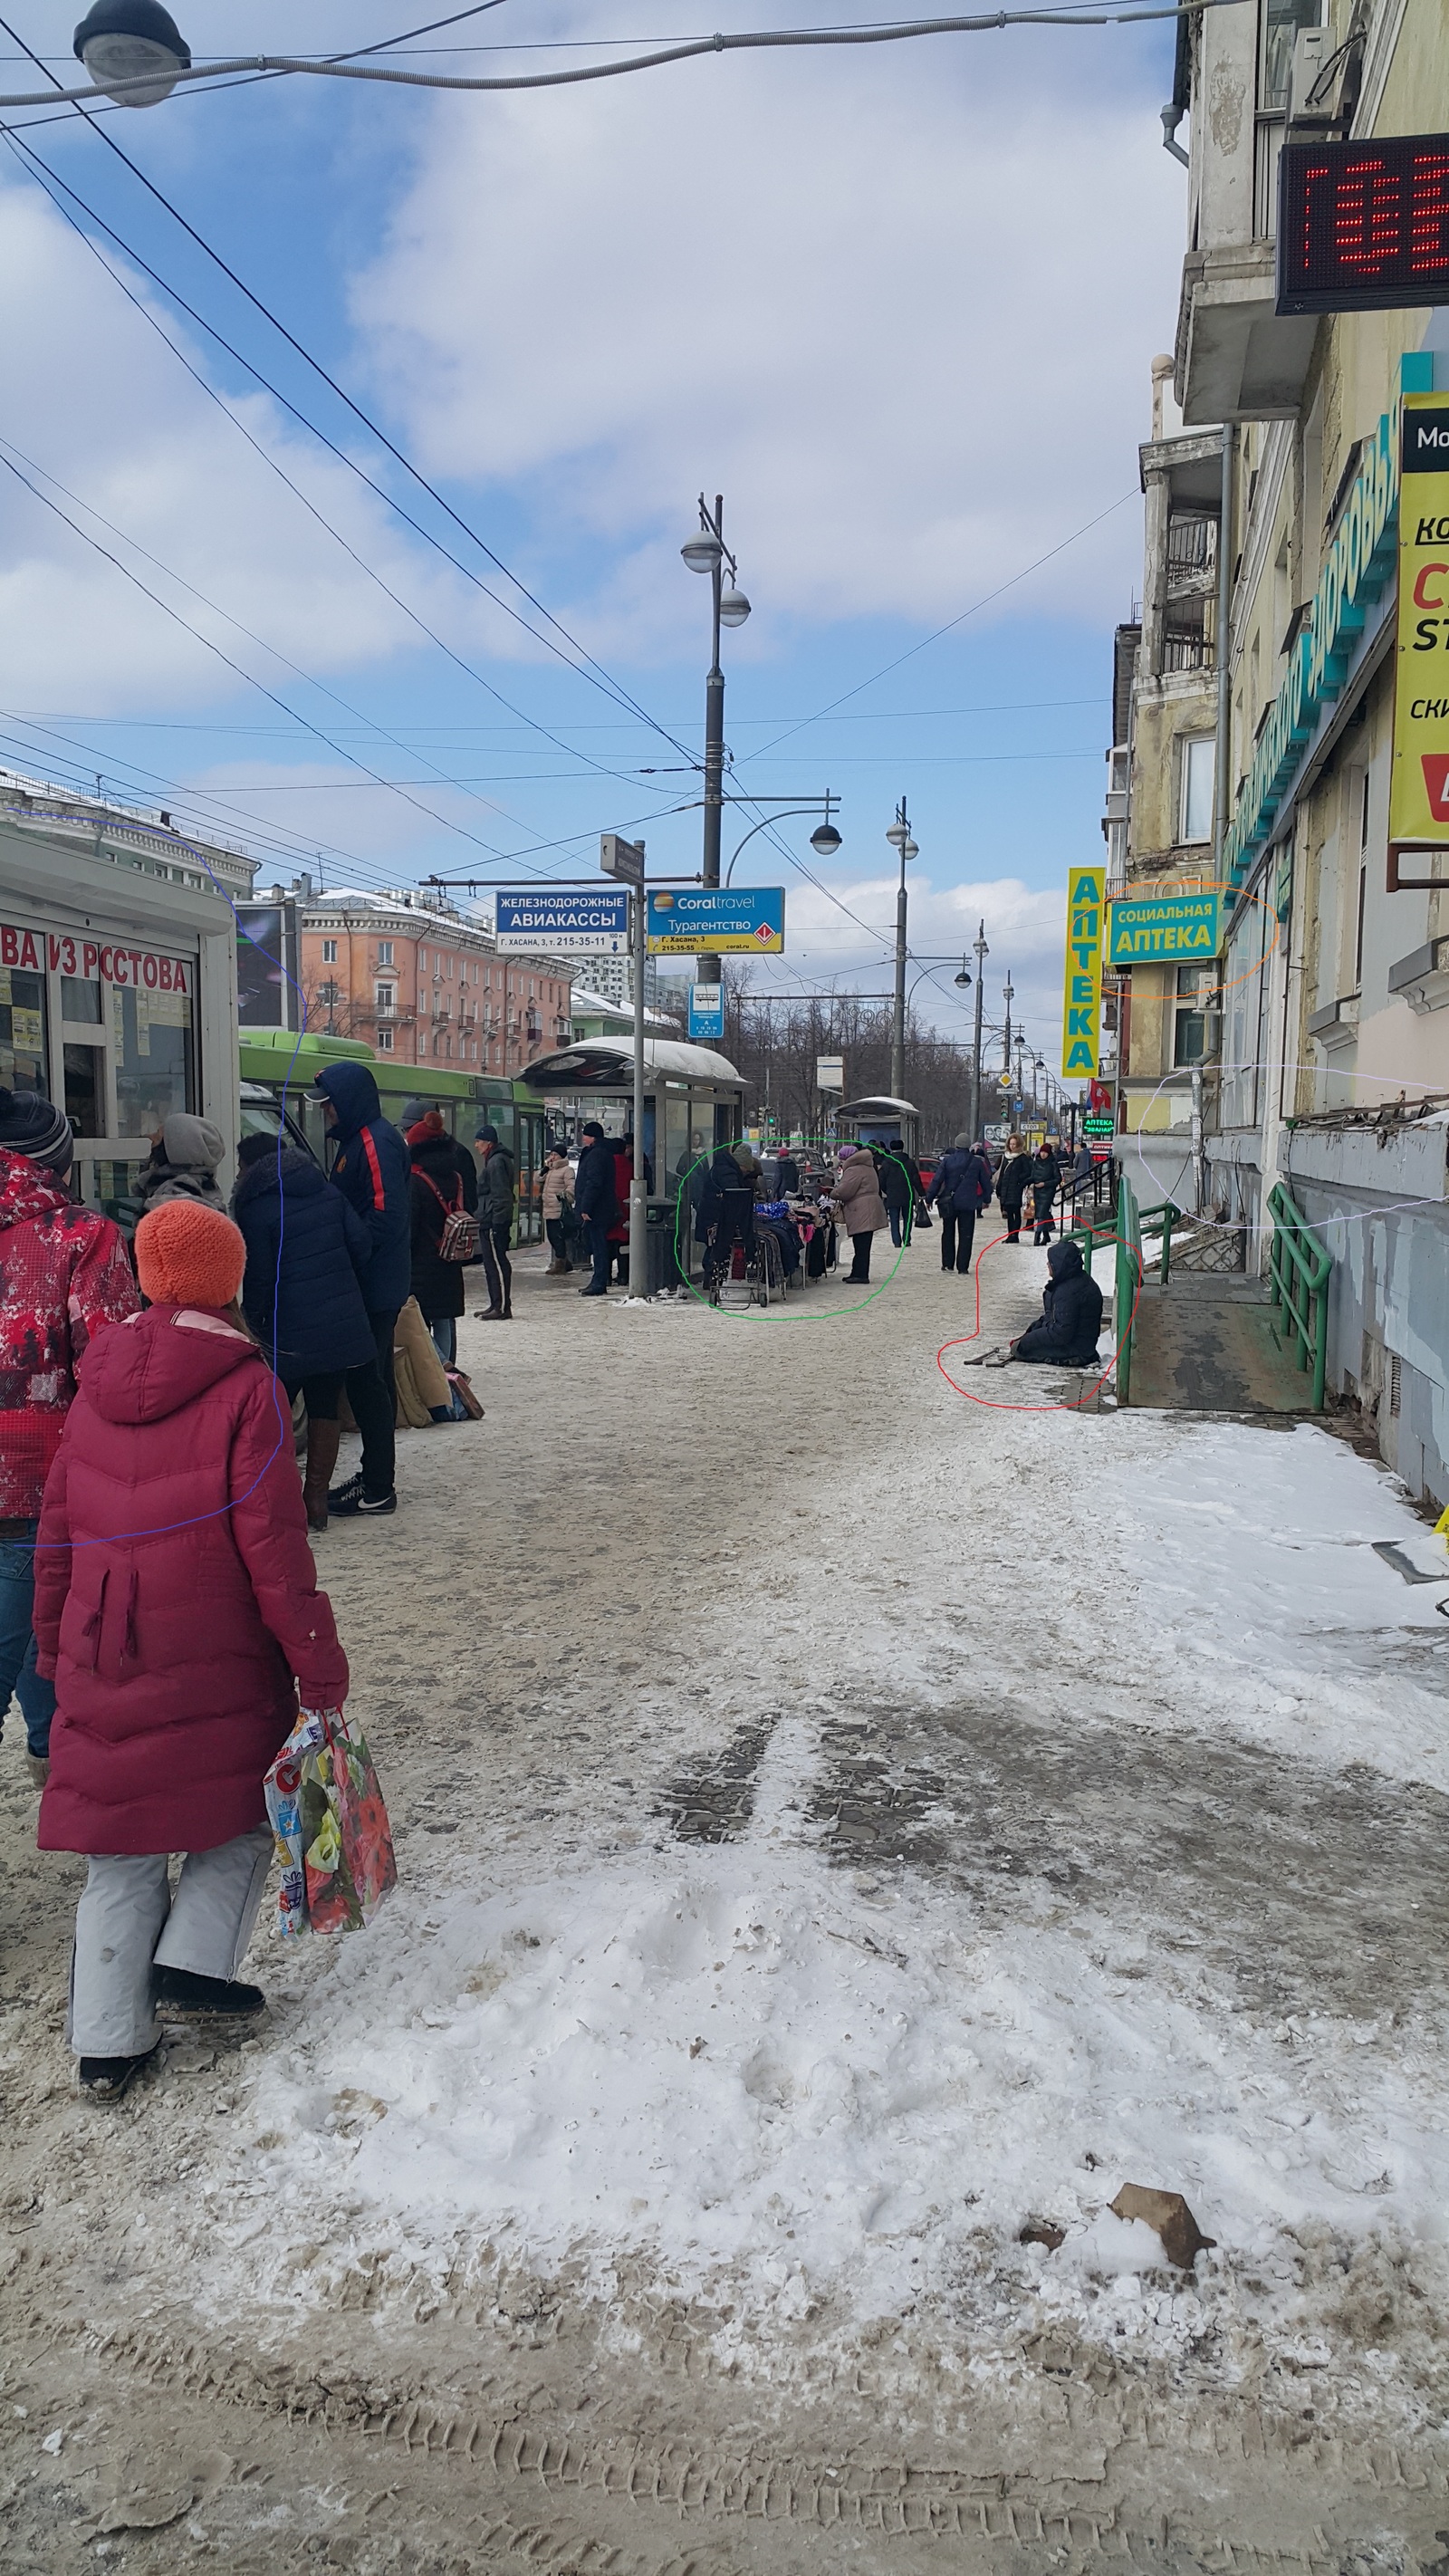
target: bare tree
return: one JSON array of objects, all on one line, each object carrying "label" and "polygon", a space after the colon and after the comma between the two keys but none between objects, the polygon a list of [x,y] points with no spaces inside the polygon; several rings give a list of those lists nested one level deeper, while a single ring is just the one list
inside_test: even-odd
[{"label": "bare tree", "polygon": [[[746,1118],[782,1134],[821,1134],[835,1095],[821,1095],[815,1082],[817,1056],[843,1055],[847,1098],[888,1092],[891,1060],[891,1006],[869,1003],[849,993],[775,1005],[752,993],[739,969],[725,966],[725,1052],[746,1080]],[[923,1145],[937,1147],[963,1128],[969,1116],[971,1053],[909,1016],[906,1029],[906,1095],[919,1111],[918,1138]]]}]

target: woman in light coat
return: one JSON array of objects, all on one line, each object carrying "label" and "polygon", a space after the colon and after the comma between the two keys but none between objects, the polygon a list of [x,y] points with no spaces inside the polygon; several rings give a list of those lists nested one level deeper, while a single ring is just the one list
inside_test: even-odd
[{"label": "woman in light coat", "polygon": [[832,1192],[838,1223],[851,1236],[854,1257],[847,1281],[856,1284],[868,1283],[872,1235],[887,1228],[889,1221],[874,1160],[869,1151],[862,1148],[852,1150],[842,1162]]},{"label": "woman in light coat", "polygon": [[573,1175],[567,1157],[556,1149],[551,1149],[546,1158],[541,1190],[541,1212],[551,1255],[547,1276],[562,1276],[571,1272],[574,1266],[568,1256],[565,1211],[573,1208]]}]

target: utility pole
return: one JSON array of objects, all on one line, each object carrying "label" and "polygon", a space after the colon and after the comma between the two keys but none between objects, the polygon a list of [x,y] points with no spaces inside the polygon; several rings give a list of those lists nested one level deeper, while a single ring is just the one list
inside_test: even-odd
[{"label": "utility pole", "polygon": [[982,1136],[982,1056],[984,991],[983,980],[985,959],[989,953],[988,944],[984,938],[984,919],[980,922],[974,950],[977,959],[972,1072],[970,1132],[973,1144]]},{"label": "utility pole", "polygon": [[[750,615],[750,603],[737,585],[737,566],[723,542],[723,496],[717,496],[712,515],[702,494],[699,498],[700,533],[680,550],[689,569],[710,575],[712,608],[712,656],[706,683],[702,879],[705,888],[718,888],[721,881],[721,851],[724,751],[724,676],[720,660],[721,627],[741,625]],[[719,984],[721,972],[719,955],[703,954],[697,960],[697,978],[702,984]],[[728,568],[729,588],[723,581]]]},{"label": "utility pole", "polygon": [[917,845],[912,838],[907,813],[906,799],[903,795],[898,805],[894,822],[887,830],[886,838],[899,854],[900,872],[896,917],[894,1000],[891,1063],[891,1090],[894,1098],[903,1100],[905,1077],[905,1023],[908,901],[906,881],[906,863],[917,855]]},{"label": "utility pole", "polygon": [[1012,1048],[1011,1006],[1014,998],[1014,990],[1008,969],[1007,981],[1003,989],[1005,1005],[1003,1070],[1006,1078],[1002,1089],[1009,1095],[1011,1090]]}]

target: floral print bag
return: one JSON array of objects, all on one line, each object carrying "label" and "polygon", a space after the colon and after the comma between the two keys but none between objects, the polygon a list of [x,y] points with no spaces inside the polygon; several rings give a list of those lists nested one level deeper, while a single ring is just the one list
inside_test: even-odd
[{"label": "floral print bag", "polygon": [[364,1927],[398,1881],[390,1827],[376,1772],[362,1730],[342,1712],[304,1710],[264,1779],[264,1790],[281,1872],[279,1912],[283,1936],[344,1931]]}]

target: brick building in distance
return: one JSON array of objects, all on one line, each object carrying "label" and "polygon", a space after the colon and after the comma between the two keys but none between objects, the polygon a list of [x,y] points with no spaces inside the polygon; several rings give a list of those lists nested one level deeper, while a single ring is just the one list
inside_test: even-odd
[{"label": "brick building in distance", "polygon": [[311,1031],[363,1039],[379,1053],[420,1065],[446,1063],[457,1069],[507,1076],[570,1039],[570,971],[553,959],[497,954],[492,936],[445,903],[402,889],[379,894],[345,889],[314,898],[301,911],[301,976]]}]

